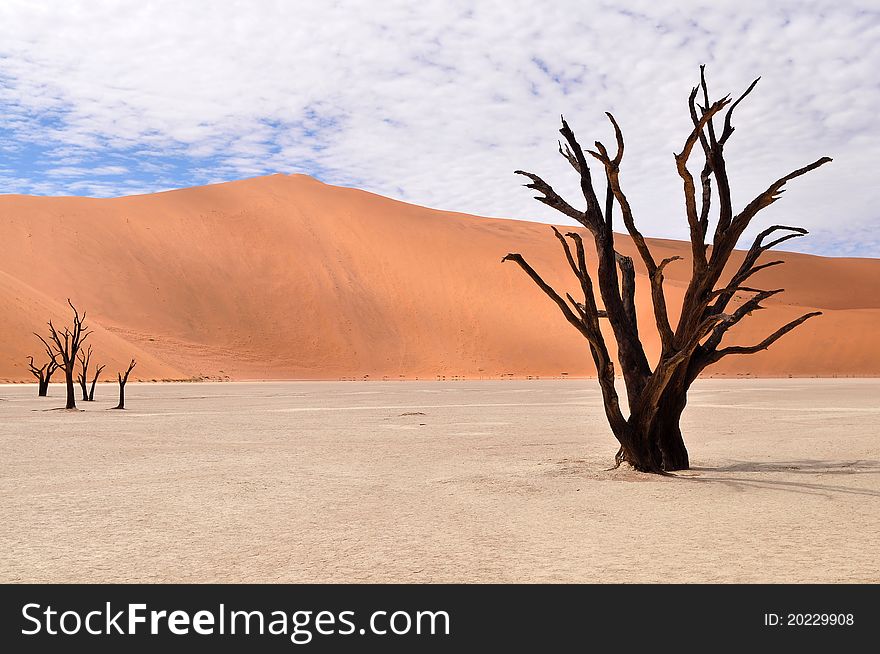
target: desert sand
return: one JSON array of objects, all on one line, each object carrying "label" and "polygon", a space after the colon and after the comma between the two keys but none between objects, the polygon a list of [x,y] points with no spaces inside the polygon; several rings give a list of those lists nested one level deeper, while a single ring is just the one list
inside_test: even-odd
[{"label": "desert sand", "polygon": [[[106,363],[111,376],[134,356],[139,360],[133,379],[271,379],[410,378],[593,375],[585,342],[515,265],[500,263],[506,252],[520,251],[550,282],[573,291],[573,278],[547,225],[450,213],[418,207],[357,190],[330,186],[301,175],[273,176],[142,196],[107,199],[0,196],[0,335],[0,381],[31,381],[25,357],[40,353],[32,333],[51,318],[60,324],[69,318],[68,296],[89,315],[96,361]],[[787,264],[756,274],[753,286],[788,289],[730,333],[737,343],[754,344],[794,317],[819,308],[823,313],[757,356],[730,356],[706,372],[726,376],[877,376],[880,372],[880,260],[825,258],[783,252]],[[666,290],[673,320],[691,265],[686,260],[667,267]],[[653,326],[646,278],[639,275],[640,324]],[[689,254],[689,245],[655,240],[656,258]],[[659,350],[652,328],[644,328],[649,356]],[[632,243],[621,236],[618,249],[633,255]]]},{"label": "desert sand", "polygon": [[31,386],[0,386],[0,547],[0,582],[178,582],[454,582],[477,581],[880,582],[880,450],[877,438],[879,382],[875,380],[710,380],[697,381],[683,423],[694,469],[665,478],[608,468],[616,448],[603,418],[595,381],[332,382],[195,384],[129,384],[127,412],[109,411],[115,390],[101,386],[97,402],[76,413],[44,410],[58,404],[62,389],[54,386],[49,399],[38,400]]}]

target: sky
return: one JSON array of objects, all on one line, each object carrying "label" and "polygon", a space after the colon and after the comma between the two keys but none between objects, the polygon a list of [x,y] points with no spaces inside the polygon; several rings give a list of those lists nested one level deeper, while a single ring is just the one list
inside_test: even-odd
[{"label": "sky", "polygon": [[673,160],[691,129],[686,99],[706,63],[712,99],[741,93],[756,76],[762,81],[734,115],[736,131],[726,149],[735,205],[741,207],[779,177],[826,154],[835,161],[791,183],[782,200],[760,214],[747,236],[772,223],[804,225],[812,235],[786,243],[787,249],[837,256],[880,256],[880,186],[877,182],[880,136],[875,117],[880,97],[880,7],[875,0],[734,1],[694,2],[622,1],[338,2],[157,0],[83,1],[4,0],[0,5],[0,193],[109,197],[219,182],[275,173],[305,173],[331,184],[353,186],[416,204],[467,213],[561,223],[571,222],[535,201],[512,170],[522,168],[539,174],[577,206],[583,205],[576,176],[556,151],[560,114],[564,115],[584,145],[614,142],[604,111],[612,111],[623,129],[627,146],[620,177],[642,232],[653,237],[687,238],[682,186]]}]

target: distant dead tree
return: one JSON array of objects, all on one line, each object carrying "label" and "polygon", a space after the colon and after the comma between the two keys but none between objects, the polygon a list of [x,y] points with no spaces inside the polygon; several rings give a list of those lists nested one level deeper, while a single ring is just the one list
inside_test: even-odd
[{"label": "distant dead tree", "polygon": [[107,365],[103,364],[99,366],[96,366],[94,375],[90,385],[90,388],[88,397],[88,401],[94,401],[94,396],[95,392],[96,384],[101,373],[106,366]]},{"label": "distant dead tree", "polygon": [[119,372],[117,373],[119,386],[119,402],[117,406],[113,407],[115,409],[124,409],[124,389],[131,371],[135,367],[136,363],[135,359],[131,359],[129,366],[125,373]]},{"label": "distant dead tree", "polygon": [[91,345],[89,345],[86,351],[80,351],[77,358],[80,365],[80,371],[77,377],[77,380],[81,388],[83,401],[89,401],[89,396],[87,382],[88,369],[89,367],[92,350]]},{"label": "distant dead tree", "polygon": [[88,372],[92,351],[91,344],[86,351],[79,351],[78,360],[80,364],[80,371],[76,379],[80,385],[83,397],[83,401],[94,401],[95,388],[99,375],[106,366],[105,365],[97,366],[92,380],[90,386],[88,384]]},{"label": "distant dead tree", "polygon": [[[760,256],[775,246],[808,233],[804,228],[775,225],[761,231],[726,283],[718,284],[738,241],[757,213],[779,199],[786,183],[832,161],[825,156],[778,179],[734,215],[724,149],[734,130],[731,120],[734,109],[756,87],[757,78],[734,103],[728,96],[710,104],[704,67],[701,67],[700,86],[692,89],[687,103],[693,126],[674,162],[683,183],[685,211],[690,234],[692,272],[675,329],[670,324],[663,288],[664,267],[682,257],[668,257],[658,263],[636,225],[632,209],[622,188],[619,170],[625,148],[621,130],[612,114],[607,113],[615,134],[617,148],[613,157],[598,140],[594,150],[585,150],[603,167],[606,184],[604,208],[597,197],[584,151],[564,118],[560,132],[566,143],[559,142],[559,151],[579,176],[586,209],[577,209],[557,194],[542,178],[530,172],[515,171],[531,180],[525,186],[538,192],[536,199],[583,225],[592,237],[598,259],[597,279],[603,308],[599,309],[579,232],[565,233],[552,229],[577,280],[584,300],[575,300],[568,292],[563,296],[547,284],[519,253],[506,254],[503,261],[514,261],[559,308],[568,322],[587,340],[597,370],[606,416],[620,447],[615,459],[617,465],[625,461],[638,470],[655,473],[689,468],[689,460],[680,429],[680,417],[686,405],[688,388],[706,367],[729,355],[752,354],[766,349],[778,339],[821,312],[809,312],[784,325],[754,346],[720,345],[730,329],[783,289],[759,289],[746,284],[758,271],[784,263],[780,260],[758,263]],[[653,311],[661,345],[659,359],[652,369],[646,356],[636,321],[634,261],[615,250],[611,216],[616,203],[650,282]],[[615,386],[615,369],[600,328],[600,319],[608,319],[616,342],[623,380],[627,391],[628,417],[624,416]],[[689,157],[698,143],[704,160],[699,179],[699,205],[694,179],[687,166]],[[718,195],[718,209],[711,245],[707,244],[713,183]],[[719,133],[713,120],[727,107]],[[726,311],[735,295],[743,302],[734,310]]]},{"label": "distant dead tree", "polygon": [[84,323],[86,316],[85,311],[81,317],[69,298],[68,303],[74,313],[72,329],[65,326],[62,331],[58,331],[51,320],[48,322],[49,330],[49,341],[40,335],[35,333],[45,347],[47,353],[51,359],[60,359],[59,367],[64,371],[67,391],[66,409],[76,409],[74,382],[74,369],[81,346],[91,332],[85,327]]},{"label": "distant dead tree", "polygon": [[37,368],[35,365],[33,357],[28,357],[29,361],[29,371],[38,379],[38,396],[46,398],[51,377],[59,366],[55,358],[51,358],[50,361]]}]

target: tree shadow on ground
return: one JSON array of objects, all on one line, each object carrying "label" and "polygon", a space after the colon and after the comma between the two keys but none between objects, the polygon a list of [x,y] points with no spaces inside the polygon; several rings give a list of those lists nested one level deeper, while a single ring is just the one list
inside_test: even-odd
[{"label": "tree shadow on ground", "polygon": [[[677,474],[678,479],[689,481],[718,483],[728,486],[738,491],[743,491],[750,488],[778,490],[831,497],[835,494],[846,494],[880,498],[880,489],[856,487],[801,481],[792,481],[758,476],[766,473],[807,474],[815,476],[838,475],[880,475],[880,461],[874,460],[835,461],[819,460],[795,460],[793,461],[770,461],[766,462],[738,461],[726,465],[710,467],[692,466],[689,471],[697,475]],[[755,477],[730,477],[725,473],[756,473]],[[719,476],[709,476],[705,473],[718,473]]]},{"label": "tree shadow on ground", "polygon": [[692,466],[690,470],[700,472],[789,472],[815,474],[843,474],[880,473],[880,461],[869,460],[836,461],[820,460],[795,460],[791,461],[769,461],[765,462],[745,461],[736,461],[726,465],[706,467]]}]

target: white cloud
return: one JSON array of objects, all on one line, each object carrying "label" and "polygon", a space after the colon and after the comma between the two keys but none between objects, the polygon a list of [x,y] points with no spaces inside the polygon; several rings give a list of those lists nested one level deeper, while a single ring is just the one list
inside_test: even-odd
[{"label": "white cloud", "polygon": [[[200,173],[202,181],[274,172],[311,172],[330,182],[345,183],[428,206],[474,213],[559,221],[559,216],[535,202],[511,172],[517,167],[537,171],[576,202],[578,185],[555,150],[559,113],[564,113],[583,142],[611,139],[603,110],[614,111],[628,139],[622,178],[645,234],[684,238],[681,192],[672,157],[690,128],[685,102],[701,63],[707,63],[713,93],[741,92],[756,75],[764,76],[754,94],[737,111],[737,131],[728,148],[736,202],[741,205],[779,176],[827,153],[836,162],[792,183],[785,199],[767,210],[761,221],[801,224],[816,231],[828,247],[801,238],[791,246],[851,254],[847,233],[875,229],[880,193],[874,179],[880,140],[873,113],[880,94],[875,72],[880,64],[880,16],[872,3],[851,1],[667,3],[638,0],[623,2],[327,2],[59,2],[50,4],[8,0],[0,5],[0,112],[15,137],[0,144],[4,149],[26,141],[51,144],[57,151],[56,169],[78,169],[77,157],[126,150],[191,157],[193,174],[211,157],[212,167]],[[18,182],[71,192],[114,192],[106,180],[76,187],[12,174],[0,178],[5,187]],[[168,187],[174,172],[153,171],[153,189]],[[116,194],[133,188],[130,170],[120,170]],[[856,253],[880,255],[870,238]]]},{"label": "white cloud", "polygon": [[87,167],[65,166],[47,169],[46,174],[51,177],[72,177],[95,176],[112,176],[125,174],[128,169],[122,166],[106,165],[107,166]]}]

